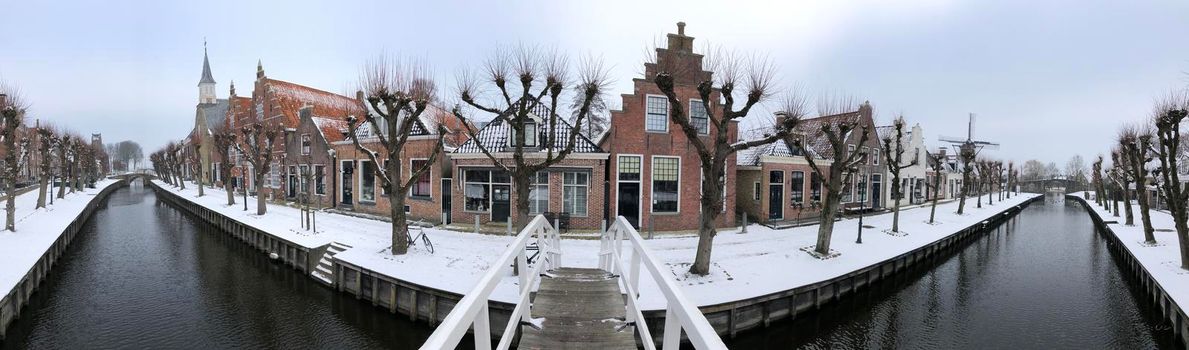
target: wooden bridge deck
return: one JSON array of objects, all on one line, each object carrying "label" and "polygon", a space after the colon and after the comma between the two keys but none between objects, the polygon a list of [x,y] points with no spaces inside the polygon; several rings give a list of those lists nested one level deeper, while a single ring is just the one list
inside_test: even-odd
[{"label": "wooden bridge deck", "polygon": [[532,302],[531,315],[533,323],[521,325],[521,337],[518,348],[527,349],[636,349],[635,327],[625,323],[625,295],[621,292],[617,281],[618,277],[600,269],[570,268],[560,268],[550,271],[542,277],[538,290]]}]

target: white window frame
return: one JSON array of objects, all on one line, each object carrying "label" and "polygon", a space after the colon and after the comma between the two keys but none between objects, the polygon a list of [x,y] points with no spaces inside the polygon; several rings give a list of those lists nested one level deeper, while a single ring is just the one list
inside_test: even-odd
[{"label": "white window frame", "polygon": [[[408,195],[409,198],[432,199],[434,194],[433,177],[432,173],[433,167],[431,164],[431,168],[427,170],[426,175],[430,176],[429,177],[429,186],[430,190],[428,195],[414,195],[412,190],[410,188]],[[405,179],[411,179],[415,171],[413,163],[415,161],[424,161],[428,162],[429,158],[412,158],[409,160],[408,173],[409,176]]]},{"label": "white window frame", "polygon": [[[690,99],[689,102],[688,112],[691,125],[697,129],[698,126],[695,124],[695,120],[692,112],[695,104],[702,108],[703,101],[699,99]],[[705,133],[698,129],[698,135],[709,135],[711,124],[710,126],[709,110],[705,110],[706,116],[705,120],[706,122]]]},{"label": "white window frame", "polygon": [[755,181],[752,188],[753,190],[753,201],[760,201],[762,198],[762,186],[760,181]]},{"label": "white window frame", "polygon": [[[362,203],[375,204],[377,199],[376,188],[379,182],[373,179],[372,200],[365,200],[362,195],[364,188],[364,170],[364,164],[372,162],[369,160],[358,160],[358,166],[355,170],[357,175],[358,182],[358,186],[353,188],[354,191],[353,196],[357,203]],[[376,177],[374,173],[372,177]]]},{"label": "white window frame", "polygon": [[[645,132],[650,133],[668,133],[669,131],[670,115],[669,117],[670,111],[668,97],[663,95],[647,94],[646,93],[644,101],[644,122]],[[663,130],[651,130],[648,125],[649,112],[648,103],[653,97],[660,98],[665,102],[664,111],[664,126]]]},{"label": "white window frame", "polygon": [[[530,214],[541,214],[550,211],[550,195],[551,197],[550,188],[550,172],[547,170],[542,170],[537,172],[538,174],[533,174],[534,178],[530,182],[530,192],[529,196],[530,208]],[[532,192],[539,190],[538,187],[544,186],[545,200],[545,206],[542,210],[534,211],[532,207],[535,205],[535,201],[532,197]],[[540,184],[537,180],[537,175],[538,177],[540,172],[545,174],[545,180],[544,184]]]},{"label": "white window frame", "polygon": [[[650,209],[650,214],[659,214],[663,215],[680,214],[681,210],[682,158],[675,156],[661,156],[653,155],[651,159],[649,166],[650,194],[650,201],[649,205]],[[655,163],[658,158],[677,159],[677,200],[676,211],[672,212],[656,212],[655,209],[655,171]]]},{"label": "white window frame", "polygon": [[[573,217],[585,217],[589,216],[590,210],[590,188],[592,185],[593,179],[593,175],[591,171],[577,170],[579,171],[562,171],[562,212],[567,212]],[[581,187],[585,189],[585,201],[584,205],[585,213],[578,215],[565,206],[565,192],[567,187]],[[565,184],[565,176],[570,173],[575,174],[584,174],[587,180],[585,185],[569,184]],[[575,201],[571,201],[571,205],[577,202]]]},{"label": "white window frame", "polygon": [[309,133],[305,133],[300,135],[299,139],[299,143],[300,153],[303,155],[309,155],[311,151],[312,147],[312,138]]},{"label": "white window frame", "polygon": [[[618,196],[618,182],[635,183],[639,184],[637,192],[637,199],[642,202],[642,194],[643,188],[642,184],[644,177],[645,170],[644,157],[642,154],[618,154],[616,158],[616,167],[615,176],[616,186],[615,190],[616,196]],[[620,160],[621,157],[631,157],[636,158],[639,162],[639,179],[635,180],[620,180],[619,175],[621,171]],[[642,222],[643,218],[643,203],[638,203],[638,207],[637,220]],[[616,213],[618,213],[618,197],[615,202],[616,206]]]}]

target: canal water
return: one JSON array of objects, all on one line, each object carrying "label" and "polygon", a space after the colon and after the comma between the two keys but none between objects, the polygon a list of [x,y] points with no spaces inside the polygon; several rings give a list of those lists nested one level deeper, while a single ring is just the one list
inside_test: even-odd
[{"label": "canal water", "polygon": [[[91,219],[12,329],[0,349],[75,349],[108,348],[158,349],[285,348],[416,349],[432,331],[427,327],[326,288],[289,268],[269,261],[263,254],[158,200],[151,190],[133,187],[117,190]],[[881,348],[923,349],[1100,349],[1175,348],[1171,329],[1160,325],[1155,309],[1141,300],[1080,205],[1054,197],[1036,203],[955,254],[887,280],[819,310],[726,340],[733,349],[872,349]]]},{"label": "canal water", "polygon": [[158,200],[150,189],[132,187],[117,190],[88,222],[12,328],[0,349],[71,349],[126,348],[134,349],[313,348],[367,349],[374,348],[416,349],[431,332],[428,327],[330,290],[286,266],[270,262],[265,255]]},{"label": "canal water", "polygon": [[730,348],[749,349],[1131,349],[1176,348],[1172,329],[1159,323],[1158,312],[1131,283],[1131,277],[1123,274],[1081,204],[1050,195],[1044,202],[1035,202],[1016,216],[952,256],[881,283],[814,312],[752,332],[743,333],[728,341]]}]

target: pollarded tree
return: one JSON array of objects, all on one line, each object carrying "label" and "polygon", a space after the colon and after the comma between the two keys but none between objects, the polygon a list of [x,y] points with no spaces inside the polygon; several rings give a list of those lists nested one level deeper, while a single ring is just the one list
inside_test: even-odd
[{"label": "pollarded tree", "polygon": [[[819,213],[819,228],[814,252],[820,256],[829,256],[834,220],[839,210],[839,206],[845,183],[850,183],[851,176],[858,171],[857,167],[867,161],[866,153],[862,152],[860,147],[847,147],[865,144],[871,132],[864,120],[871,115],[870,105],[866,103],[858,107],[859,111],[839,114],[834,114],[855,107],[854,99],[844,97],[836,101],[819,103],[819,113],[831,116],[819,117],[814,127],[802,127],[807,134],[824,136],[828,144],[828,151],[823,156],[831,161],[827,169],[823,170],[809,153],[804,151],[807,162],[815,175],[826,180],[826,197],[822,209]],[[795,133],[786,136],[786,143],[798,145],[803,149],[809,150],[808,139],[809,135],[803,137]],[[857,142],[851,143],[853,131],[859,131]]]},{"label": "pollarded tree", "polygon": [[237,138],[235,132],[228,130],[219,130],[214,132],[213,139],[214,153],[222,163],[218,166],[219,177],[222,181],[222,186],[226,193],[228,206],[235,205],[234,193],[231,181],[231,161],[230,152],[231,148],[235,147]]},{"label": "pollarded tree", "polygon": [[1011,199],[1012,192],[1015,188],[1015,173],[1016,171],[1014,167],[1014,161],[1009,161],[1007,171],[1007,181],[1006,198]]},{"label": "pollarded tree", "polygon": [[1147,168],[1147,163],[1152,160],[1150,151],[1151,134],[1145,130],[1141,132],[1137,127],[1125,126],[1120,133],[1119,140],[1122,160],[1128,164],[1129,176],[1134,180],[1137,191],[1137,200],[1144,231],[1145,243],[1150,244],[1155,244],[1154,229],[1151,222],[1149,197],[1146,193],[1148,178],[1151,174]]},{"label": "pollarded tree", "polygon": [[201,164],[201,142],[197,142],[185,150],[187,165],[192,169],[192,173],[197,175],[195,181],[198,187],[198,196],[200,197],[204,196],[204,192],[205,172]]},{"label": "pollarded tree", "polygon": [[977,146],[972,142],[968,141],[960,146],[958,154],[962,168],[962,180],[961,193],[959,197],[959,206],[956,213],[963,216],[966,199],[971,193],[971,187],[977,185],[973,178],[973,172],[977,166],[975,162],[977,154]]},{"label": "pollarded tree", "polygon": [[919,153],[915,153],[912,160],[906,164],[903,159],[903,155],[905,151],[904,144],[904,130],[907,124],[902,116],[898,116],[893,121],[890,132],[882,138],[884,160],[888,171],[892,175],[891,191],[891,195],[894,202],[893,209],[893,221],[891,232],[898,233],[899,215],[901,200],[903,196],[900,173],[904,169],[915,166],[919,163]]},{"label": "pollarded tree", "polygon": [[234,145],[238,153],[243,154],[255,173],[255,182],[254,186],[257,190],[257,215],[263,215],[267,212],[264,190],[264,181],[270,170],[274,154],[273,150],[275,145],[282,133],[281,125],[275,124],[267,124],[256,123],[245,126],[241,129],[242,141]]},{"label": "pollarded tree", "polygon": [[63,131],[62,136],[56,138],[58,162],[58,176],[59,180],[58,193],[56,197],[60,199],[64,198],[69,181],[69,177],[71,166],[71,159],[73,151],[73,144],[75,137],[70,132]]},{"label": "pollarded tree", "polygon": [[933,191],[933,198],[931,198],[931,207],[929,224],[933,224],[935,221],[935,217],[936,209],[940,195],[942,184],[941,180],[944,169],[946,159],[945,154],[936,151],[935,153],[927,154],[929,166],[933,170],[934,174],[932,187]]},{"label": "pollarded tree", "polygon": [[[409,169],[410,177],[405,177],[401,156],[411,136],[417,136],[413,129],[419,126],[421,130],[426,131],[423,116],[436,100],[436,87],[428,68],[416,62],[404,62],[383,57],[364,66],[361,78],[367,102],[372,108],[365,112],[362,124],[353,115],[347,119],[349,130],[348,135],[357,149],[368,156],[372,164],[383,165],[377,168],[376,175],[387,192],[386,196],[389,201],[391,224],[391,253],[395,255],[406,254],[408,250],[408,229],[404,204],[409,192],[422,176],[433,168],[444,148],[443,139],[448,131],[439,123],[434,149],[421,166]],[[375,137],[383,148],[382,155],[364,146],[356,130],[361,126],[371,128],[370,137]]]},{"label": "pollarded tree", "polygon": [[1098,155],[1096,159],[1092,164],[1092,182],[1096,193],[1095,197],[1096,205],[1105,206],[1105,193],[1101,177],[1102,171],[1103,155]]},{"label": "pollarded tree", "polygon": [[6,195],[6,223],[5,228],[10,231],[15,231],[15,211],[16,181],[20,168],[19,161],[22,151],[18,150],[17,131],[28,108],[27,102],[21,97],[16,89],[10,87],[6,84],[0,83],[0,123],[0,136],[5,152],[3,178],[3,189]]},{"label": "pollarded tree", "polygon": [[38,164],[38,179],[39,191],[37,203],[37,208],[41,208],[46,207],[48,185],[52,174],[52,156],[56,138],[54,130],[51,126],[45,125],[40,125],[36,130],[38,137],[38,153],[41,159],[40,164]]},{"label": "pollarded tree", "polygon": [[[645,65],[655,67],[654,84],[668,100],[670,120],[678,125],[700,160],[702,195],[700,199],[699,239],[694,262],[689,269],[692,274],[708,275],[714,237],[717,233],[718,217],[723,213],[726,166],[736,152],[783,139],[792,134],[806,113],[806,97],[796,91],[788,95],[771,131],[756,139],[736,142],[730,139],[730,129],[735,122],[748,116],[753,107],[768,98],[773,92],[774,67],[769,62],[756,59],[746,60],[734,55],[716,52],[707,57],[707,71],[695,81],[689,81],[685,65],[660,59]],[[678,95],[677,89],[695,86],[700,100],[700,110],[705,114],[706,122],[714,131],[708,143],[699,126],[694,123],[686,103]]]},{"label": "pollarded tree", "polygon": [[1124,204],[1125,218],[1125,225],[1130,226],[1134,226],[1134,220],[1131,202],[1129,187],[1133,181],[1132,172],[1129,166],[1130,162],[1125,161],[1121,142],[1112,152],[1112,160],[1115,169],[1113,179],[1120,190],[1120,196]]},{"label": "pollarded tree", "polygon": [[1174,219],[1174,224],[1177,235],[1181,258],[1181,268],[1189,270],[1189,210],[1189,187],[1182,183],[1179,176],[1179,165],[1181,154],[1181,137],[1180,126],[1189,114],[1189,100],[1183,92],[1171,93],[1165,98],[1157,103],[1154,114],[1154,120],[1157,141],[1153,151],[1160,163],[1160,178],[1161,187],[1167,200],[1167,206]]},{"label": "pollarded tree", "polygon": [[[542,54],[536,49],[522,46],[512,51],[499,51],[485,63],[483,76],[479,76],[464,72],[460,76],[458,89],[461,101],[474,110],[492,115],[492,123],[505,123],[513,135],[509,145],[511,157],[497,157],[477,138],[476,131],[466,125],[473,125],[464,114],[462,107],[456,106],[451,112],[459,121],[480,152],[490,160],[493,166],[508,174],[512,180],[515,196],[515,214],[512,219],[516,228],[524,227],[529,221],[531,181],[536,173],[562,161],[573,152],[579,141],[580,128],[572,127],[565,133],[562,114],[576,115],[575,124],[582,125],[594,101],[607,87],[607,73],[600,62],[586,58],[579,63],[577,79],[571,81],[569,76],[572,69],[567,58],[556,52]],[[568,91],[581,96],[581,103],[573,106],[577,111],[564,111],[561,96]],[[535,142],[546,146],[539,150],[527,146],[526,139],[530,133],[540,139]],[[495,86],[496,93],[483,94],[484,87]],[[539,125],[533,118],[534,114],[545,125]]]}]

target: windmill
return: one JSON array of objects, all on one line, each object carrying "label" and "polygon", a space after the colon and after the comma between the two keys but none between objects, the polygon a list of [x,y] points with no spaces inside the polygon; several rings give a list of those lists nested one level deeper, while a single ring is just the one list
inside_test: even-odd
[{"label": "windmill", "polygon": [[975,113],[970,113],[968,123],[968,133],[965,138],[951,137],[943,136],[939,137],[939,141],[951,143],[960,156],[967,152],[971,156],[967,159],[974,159],[982,149],[989,149],[993,150],[998,149],[999,144],[992,142],[975,140],[974,135],[975,130],[974,125],[976,117]]}]

